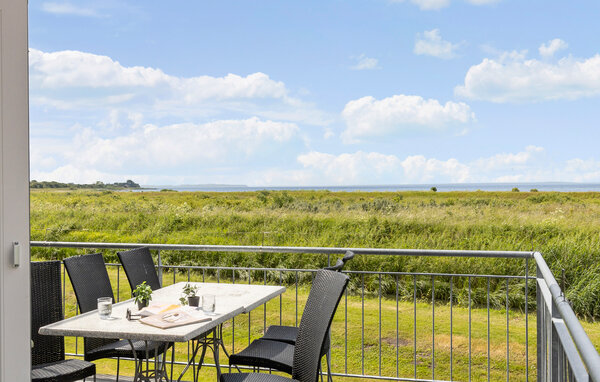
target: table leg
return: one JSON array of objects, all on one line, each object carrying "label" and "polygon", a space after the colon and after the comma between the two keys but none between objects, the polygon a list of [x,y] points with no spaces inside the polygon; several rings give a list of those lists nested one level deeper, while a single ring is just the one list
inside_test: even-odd
[{"label": "table leg", "polygon": [[[155,382],[170,381],[166,369],[166,357],[158,358],[158,353],[161,345],[157,344],[154,348],[154,369],[150,370],[149,352],[147,340],[145,343],[145,361],[146,367],[144,371],[144,360],[137,357],[134,344],[132,340],[128,340],[132,350],[135,365],[135,369],[133,382],[151,382],[152,378]],[[168,345],[169,344],[165,343],[165,352]]]},{"label": "table leg", "polygon": [[[227,355],[222,339],[222,324],[219,327],[212,330],[212,338],[210,338],[208,334],[196,340],[194,346],[194,340],[192,340],[193,351],[189,361],[179,377],[177,382],[180,382],[184,375],[192,364],[193,368],[193,378],[194,382],[197,382],[199,377],[199,373],[203,363],[207,348],[210,348],[213,352],[213,357],[214,357],[218,380],[220,380],[221,371],[219,359],[219,348],[223,348],[223,349]],[[202,346],[202,351],[197,369],[195,366],[195,358],[199,350],[200,346]]]}]

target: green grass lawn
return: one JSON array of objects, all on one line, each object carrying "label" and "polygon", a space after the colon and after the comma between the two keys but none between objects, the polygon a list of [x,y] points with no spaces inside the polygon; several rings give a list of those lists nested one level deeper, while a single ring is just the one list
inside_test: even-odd
[{"label": "green grass lawn", "polygon": [[[362,304],[361,294],[350,294],[341,301],[332,326],[332,364],[334,372],[354,374],[364,374],[411,378],[415,376],[414,317],[415,305],[411,302],[396,302],[394,296],[381,298],[381,312],[379,298],[367,296]],[[452,306],[452,339],[450,335],[450,306],[446,303],[435,305],[435,350],[432,344],[432,304],[420,300],[416,305],[416,377],[426,379],[432,376],[432,361],[435,354],[435,378],[440,379],[450,379],[450,358],[452,353],[452,376],[454,380],[468,380],[469,366],[469,309],[465,306]],[[296,289],[291,285],[281,297],[281,313],[279,297],[245,315],[240,316],[224,325],[224,340],[228,351],[240,350],[249,344],[248,329],[250,324],[250,341],[261,336],[266,326],[274,324],[296,325]],[[483,308],[471,308],[471,375],[473,380],[487,379],[488,361],[488,311]],[[507,361],[506,334],[506,309],[490,309],[489,331],[490,339],[489,346],[490,380],[506,380]],[[509,353],[508,366],[511,380],[526,380],[525,316],[522,312],[509,310]],[[535,313],[529,313],[529,380],[536,380],[536,340]],[[117,297],[116,285],[120,285],[119,300],[129,299],[130,290],[124,273],[111,267],[108,272]],[[66,282],[66,317],[75,315],[75,298],[69,282]],[[96,362],[99,374],[115,374],[116,360],[100,360]],[[596,345],[600,345],[600,324],[583,323],[586,330]],[[189,279],[186,274],[176,273],[174,281],[172,272],[164,272],[164,286]],[[309,287],[301,285],[298,289],[298,320],[308,294]],[[176,345],[176,361],[187,361],[188,345],[180,343]],[[133,375],[132,362],[122,361],[121,366],[121,375]],[[214,381],[214,369],[206,368],[201,373],[203,380]],[[67,352],[75,352],[75,338],[66,338]],[[202,281],[202,273],[190,273],[190,281]],[[77,349],[81,354],[83,347],[83,340],[78,339]],[[379,317],[381,313],[381,342],[379,334]],[[217,282],[213,277],[206,277],[206,282]],[[177,376],[183,368],[176,365],[175,369]],[[205,362],[213,363],[212,353]],[[364,333],[360,330],[364,314]],[[348,321],[346,328],[344,320],[346,313]],[[223,358],[222,363],[227,365],[227,359]],[[235,339],[232,333],[235,326]]]}]

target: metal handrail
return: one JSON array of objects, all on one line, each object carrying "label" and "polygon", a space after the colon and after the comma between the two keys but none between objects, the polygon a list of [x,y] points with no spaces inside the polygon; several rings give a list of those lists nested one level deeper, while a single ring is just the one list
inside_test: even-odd
[{"label": "metal handrail", "polygon": [[589,374],[593,381],[600,381],[600,356],[576,316],[561,290],[557,282],[540,252],[535,252],[534,257],[540,272],[548,287],[552,296],[553,301],[563,320],[568,330],[587,369]]},{"label": "metal handrail", "polygon": [[460,257],[503,258],[530,258],[534,257],[534,252],[516,251],[495,251],[473,250],[442,250],[420,249],[398,249],[364,248],[318,247],[263,246],[208,245],[174,244],[128,243],[104,243],[82,242],[65,242],[31,241],[30,245],[36,247],[84,248],[132,249],[144,246],[154,250],[173,250],[196,251],[225,252],[283,253],[328,254],[343,254],[350,251],[363,255],[384,255],[417,256]]}]

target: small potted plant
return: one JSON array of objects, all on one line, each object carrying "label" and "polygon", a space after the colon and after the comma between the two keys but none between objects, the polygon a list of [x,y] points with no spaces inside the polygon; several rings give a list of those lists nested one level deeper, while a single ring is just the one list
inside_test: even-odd
[{"label": "small potted plant", "polygon": [[191,284],[187,283],[186,284],[183,289],[183,294],[184,296],[180,298],[180,301],[182,305],[184,305],[188,304],[191,306],[195,306],[195,307],[199,306],[199,301],[200,297],[196,295],[198,290],[198,286],[189,285]]},{"label": "small potted plant", "polygon": [[152,290],[150,286],[145,281],[141,284],[137,285],[136,289],[133,291],[134,299],[137,304],[139,310],[140,310],[148,305],[152,298],[151,296]]}]

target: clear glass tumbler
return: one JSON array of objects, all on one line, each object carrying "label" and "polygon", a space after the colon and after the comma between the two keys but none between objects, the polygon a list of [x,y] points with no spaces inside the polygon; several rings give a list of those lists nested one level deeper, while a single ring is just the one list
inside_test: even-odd
[{"label": "clear glass tumbler", "polygon": [[213,314],[215,311],[215,295],[209,294],[202,296],[202,309],[205,313],[209,314]]},{"label": "clear glass tumbler", "polygon": [[111,317],[112,311],[112,298],[110,297],[102,297],[97,299],[98,313],[101,319],[108,319]]}]

